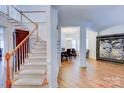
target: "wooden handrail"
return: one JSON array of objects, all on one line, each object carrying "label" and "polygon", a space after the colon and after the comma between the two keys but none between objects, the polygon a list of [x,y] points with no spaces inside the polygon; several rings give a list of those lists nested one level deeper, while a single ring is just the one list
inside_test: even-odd
[{"label": "wooden handrail", "polygon": [[[25,59],[28,54],[27,51],[28,53],[28,48],[27,50],[28,46],[26,45],[28,40],[32,34],[36,31],[37,31],[37,41],[38,39],[38,24],[37,24],[34,22],[20,11],[16,8],[13,6],[12,6],[16,11],[17,9],[17,13],[18,12],[26,18],[32,23],[36,26],[35,27],[32,31],[32,32],[29,33],[16,47],[16,48],[11,51],[6,53],[5,55],[5,59],[7,63],[6,70],[6,88],[11,88],[11,76],[10,72],[11,74],[10,60],[13,55],[17,53],[17,54],[21,52],[17,52],[20,51],[21,47],[25,48],[24,49],[23,53],[24,52],[25,52],[23,56]],[[20,57],[20,54],[19,55]]]}]

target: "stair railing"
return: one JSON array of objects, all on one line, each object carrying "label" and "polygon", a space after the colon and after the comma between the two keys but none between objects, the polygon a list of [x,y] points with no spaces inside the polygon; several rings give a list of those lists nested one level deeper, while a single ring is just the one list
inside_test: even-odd
[{"label": "stair railing", "polygon": [[32,23],[35,27],[33,29],[20,43],[21,44],[19,44],[11,51],[6,53],[5,55],[5,59],[7,63],[6,66],[6,88],[11,88],[13,77],[14,79],[14,74],[18,72],[20,69],[20,65],[24,63],[25,59],[28,57],[29,47],[29,39],[33,34],[35,31],[37,34],[37,41],[38,39],[38,24],[34,22],[28,17],[24,14],[23,15],[22,11],[18,10],[15,6],[6,6],[5,11],[6,11],[5,15],[9,17],[10,15],[10,7],[14,9],[14,11],[15,9],[17,13],[20,14],[20,20],[21,18],[20,22],[22,22],[22,16]]}]

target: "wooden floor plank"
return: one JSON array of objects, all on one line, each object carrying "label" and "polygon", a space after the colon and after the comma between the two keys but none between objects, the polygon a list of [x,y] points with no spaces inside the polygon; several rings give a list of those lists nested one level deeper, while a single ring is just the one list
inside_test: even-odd
[{"label": "wooden floor plank", "polygon": [[93,60],[89,59],[87,61],[87,68],[80,68],[79,63],[79,61],[78,60],[66,61],[62,62],[62,68],[61,66],[58,78],[59,87],[62,88],[79,88],[77,87],[82,88],[119,88],[117,87],[123,88],[124,86],[124,64],[119,64],[110,62],[98,61]]}]

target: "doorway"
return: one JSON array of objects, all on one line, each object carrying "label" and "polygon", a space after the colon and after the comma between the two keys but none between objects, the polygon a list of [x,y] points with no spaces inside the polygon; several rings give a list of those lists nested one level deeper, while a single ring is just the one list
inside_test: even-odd
[{"label": "doorway", "polygon": [[62,27],[61,30],[61,59],[62,61],[66,59],[68,61],[69,61],[74,58],[75,58],[79,55],[80,47],[79,41],[80,39],[80,27]]}]

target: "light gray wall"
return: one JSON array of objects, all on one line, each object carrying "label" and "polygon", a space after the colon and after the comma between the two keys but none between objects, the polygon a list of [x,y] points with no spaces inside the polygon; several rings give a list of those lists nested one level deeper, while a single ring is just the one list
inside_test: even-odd
[{"label": "light gray wall", "polygon": [[124,34],[124,24],[120,24],[122,25],[117,25],[106,29],[99,32],[98,35],[105,35],[118,34]]},{"label": "light gray wall", "polygon": [[94,59],[96,59],[96,42],[97,32],[89,28],[86,28],[86,35],[88,40],[88,44],[89,54],[89,58]]},{"label": "light gray wall", "polygon": [[5,52],[10,51],[13,49],[13,35],[14,27],[5,17],[1,16],[0,17],[0,21],[1,19],[0,24],[1,26],[5,27],[4,37],[5,43],[4,41],[5,46],[4,44],[5,48]]}]

